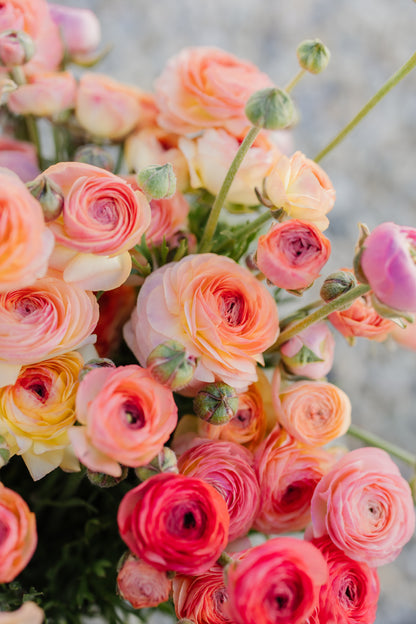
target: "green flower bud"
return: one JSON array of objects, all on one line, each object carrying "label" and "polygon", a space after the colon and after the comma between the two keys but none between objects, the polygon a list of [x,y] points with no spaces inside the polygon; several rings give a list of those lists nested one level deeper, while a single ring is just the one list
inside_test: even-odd
[{"label": "green flower bud", "polygon": [[74,157],[74,161],[93,165],[111,172],[114,170],[114,159],[108,151],[102,147],[94,144],[87,144],[78,148],[75,152]]},{"label": "green flower bud", "polygon": [[87,477],[91,484],[103,488],[108,488],[113,487],[117,485],[127,477],[128,473],[128,468],[124,466],[122,468],[122,473],[120,477],[114,477],[110,475],[104,473],[91,471],[92,470],[87,469]]},{"label": "green flower bud", "polygon": [[318,39],[313,40],[306,40],[300,43],[297,49],[297,56],[300,66],[305,70],[313,74],[317,74],[323,71],[328,65],[330,58],[330,50]]},{"label": "green flower bud", "polygon": [[160,383],[167,386],[173,391],[179,390],[188,384],[192,379],[196,367],[197,361],[194,356],[188,356],[184,347],[179,343],[173,340],[169,340],[157,346],[150,354],[147,360],[147,367],[154,378]]},{"label": "green flower bud", "polygon": [[245,108],[245,113],[249,120],[254,126],[271,130],[275,130],[287,127],[293,123],[295,119],[295,108],[292,100],[286,92],[277,88],[268,88],[255,92],[249,99]]},{"label": "green flower bud", "polygon": [[171,164],[169,163],[163,165],[151,165],[141,170],[137,175],[137,181],[142,190],[151,198],[160,199],[172,197],[176,190],[176,177]]},{"label": "green flower bud", "polygon": [[220,425],[225,424],[231,420],[235,415],[238,409],[238,397],[234,389],[230,386],[222,382],[219,382],[206,385],[196,396],[193,403],[195,414],[200,418],[208,422],[213,425]]},{"label": "green flower bud", "polygon": [[85,363],[78,376],[79,381],[82,381],[87,374],[91,371],[97,368],[110,367],[115,368],[115,364],[110,359],[106,358],[95,358],[97,359],[92,359]]},{"label": "green flower bud", "polygon": [[[329,302],[337,298],[341,295],[348,292],[353,288],[357,286],[357,280],[352,272],[340,270],[329,275],[325,280],[321,288],[320,293],[321,298],[326,302]],[[350,307],[351,303],[349,303],[347,307]]]},{"label": "green flower bud", "polygon": [[0,34],[0,65],[7,67],[14,67],[26,64],[33,56],[36,50],[36,48],[32,38],[26,32],[17,30],[6,30]]},{"label": "green flower bud", "polygon": [[179,471],[177,467],[177,457],[173,450],[168,447],[164,447],[159,453],[150,463],[145,466],[141,466],[135,469],[135,472],[138,478],[142,482],[155,475],[161,473],[172,473],[177,474]]},{"label": "green flower bud", "polygon": [[27,187],[31,193],[40,203],[43,211],[45,221],[48,222],[57,219],[60,215],[64,206],[64,198],[60,187],[48,177],[44,175],[40,175],[34,180],[27,183]]},{"label": "green flower bud", "polygon": [[11,452],[10,447],[5,437],[1,435],[0,436],[0,468],[6,465],[10,459],[11,455]]}]

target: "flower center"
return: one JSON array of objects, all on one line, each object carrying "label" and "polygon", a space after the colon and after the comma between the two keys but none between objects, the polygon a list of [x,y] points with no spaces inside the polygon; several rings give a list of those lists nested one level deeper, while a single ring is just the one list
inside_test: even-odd
[{"label": "flower center", "polygon": [[243,318],[244,310],[244,304],[243,299],[241,295],[229,293],[224,293],[220,298],[219,307],[220,315],[230,326],[234,327],[241,324]]},{"label": "flower center", "polygon": [[142,407],[132,401],[126,401],[123,406],[123,412],[124,418],[126,423],[129,428],[134,430],[141,429],[145,424],[145,416]]},{"label": "flower center", "polygon": [[112,199],[104,199],[93,203],[89,208],[89,213],[92,218],[99,223],[103,225],[115,225],[118,220],[118,215],[117,211],[116,204]]}]

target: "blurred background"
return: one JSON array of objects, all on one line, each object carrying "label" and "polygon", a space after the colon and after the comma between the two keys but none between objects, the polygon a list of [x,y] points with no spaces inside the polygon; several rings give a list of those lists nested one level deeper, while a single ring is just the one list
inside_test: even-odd
[{"label": "blurred background", "polygon": [[[413,53],[416,40],[416,4],[410,0],[155,0],[58,0],[63,4],[92,9],[100,19],[104,45],[112,44],[113,50],[94,70],[149,90],[170,56],[186,46],[206,45],[219,47],[255,64],[279,86],[283,86],[297,73],[296,47],[302,39],[320,38],[330,49],[332,57],[327,70],[319,76],[306,75],[292,93],[300,114],[299,124],[294,130],[294,146],[312,158],[324,147],[378,89]],[[414,69],[369,115],[353,132],[320,163],[329,175],[337,192],[337,201],[330,215],[330,226],[326,233],[332,242],[333,256],[329,270],[351,266],[359,220],[371,228],[385,220],[416,227],[416,73]],[[353,406],[353,422],[416,453],[416,353],[390,344],[380,344],[360,339],[352,349],[342,337],[337,336],[336,366],[330,379],[348,393]],[[416,543],[413,539],[394,563],[380,569],[381,593],[376,624],[414,624],[416,620]],[[406,478],[413,476],[409,467],[398,463]],[[357,444],[349,439],[351,448]]]}]

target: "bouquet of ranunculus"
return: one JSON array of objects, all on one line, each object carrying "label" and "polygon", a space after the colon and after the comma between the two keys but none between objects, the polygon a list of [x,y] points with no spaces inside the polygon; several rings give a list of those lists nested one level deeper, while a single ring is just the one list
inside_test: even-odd
[{"label": "bouquet of ranunculus", "polygon": [[[416,466],[414,455],[356,426],[347,392],[331,381],[336,331],[352,342],[358,337],[414,344],[413,316],[416,312],[416,228],[385,221],[370,231],[363,223],[350,265],[326,274],[332,244],[325,233],[336,196],[330,178],[318,163],[416,63],[414,54],[327,147],[312,160],[297,149],[291,131],[298,117],[291,92],[304,73],[319,74],[329,62],[329,51],[319,39],[303,41],[297,48],[299,71],[283,90],[253,64],[215,47],[186,47],[168,61],[150,93],[91,71],[72,74],[72,64],[91,68],[102,58],[99,23],[93,12],[35,0],[7,0],[0,5],[0,90],[1,96],[0,191],[0,624],[79,624],[92,615],[109,624],[163,617],[186,624],[370,624],[375,621],[380,588],[377,568],[394,560],[415,532],[412,488],[390,456]],[[349,451],[343,436],[348,433],[368,445]],[[311,301],[309,288],[322,276],[318,299]]]}]

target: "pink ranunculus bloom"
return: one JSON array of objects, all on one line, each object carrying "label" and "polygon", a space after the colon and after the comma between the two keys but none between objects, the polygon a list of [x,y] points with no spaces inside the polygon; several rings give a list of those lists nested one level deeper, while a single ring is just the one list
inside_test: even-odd
[{"label": "pink ranunculus bloom", "polygon": [[178,262],[169,264],[153,272],[145,281],[138,298],[137,306],[124,329],[125,340],[142,365],[146,365],[147,357],[157,345],[169,339],[178,340],[186,349],[189,354],[199,359],[192,383],[201,384],[221,380],[238,389],[244,389],[257,379],[256,364],[262,361],[262,354],[274,341],[278,333],[278,311],[273,298],[266,288],[246,269],[227,257],[209,253],[187,256]]},{"label": "pink ranunculus bloom", "polygon": [[328,227],[329,221],[326,215],[333,207],[335,200],[335,191],[329,178],[322,168],[312,160],[305,157],[301,152],[297,151],[291,158],[282,155],[265,181],[265,190],[268,198],[278,208],[283,208],[290,218],[300,219],[314,224],[322,231]]},{"label": "pink ranunculus bloom", "polygon": [[210,485],[199,479],[177,474],[163,473],[152,477],[126,494],[120,504],[118,512],[118,524],[121,537],[133,553],[158,569],[164,571],[172,570],[182,574],[198,575],[206,571],[216,562],[227,542],[229,522],[229,517],[225,501],[219,493]]},{"label": "pink ranunculus bloom", "polygon": [[140,120],[141,110],[141,91],[132,87],[111,79],[105,75],[88,72],[81,77],[78,87],[76,103],[76,117],[81,126],[94,137],[116,140],[125,138],[136,126]]},{"label": "pink ranunculus bloom", "polygon": [[291,537],[277,537],[246,551],[239,561],[232,562],[227,568],[227,578],[228,602],[227,607],[230,619],[236,624],[276,624],[304,624],[307,617],[311,614],[318,603],[320,588],[327,582],[328,570],[326,562],[320,551],[310,543]]},{"label": "pink ranunculus bloom", "polygon": [[81,60],[89,57],[95,53],[99,45],[101,38],[101,30],[99,21],[96,15],[90,10],[76,7],[71,7],[53,3],[48,3],[50,15],[55,24],[59,27],[66,49],[70,56],[76,60]]},{"label": "pink ranunculus bloom", "polygon": [[334,357],[335,341],[333,335],[326,322],[319,322],[310,326],[285,342],[280,348],[281,360],[287,372],[293,375],[305,377],[312,379],[320,379],[324,377],[328,374],[332,367]]},{"label": "pink ranunculus bloom", "polygon": [[312,496],[317,485],[325,474],[330,470],[337,459],[330,451],[301,444],[286,432],[277,426],[258,449],[255,454],[255,469],[259,480],[261,493],[259,511],[253,526],[261,532],[270,533],[280,533],[305,529],[310,521],[310,507]]},{"label": "pink ranunculus bloom", "polygon": [[81,381],[76,398],[76,415],[81,426],[75,426],[68,432],[78,459],[92,471],[105,473],[117,477],[121,476],[122,470],[120,464],[131,467],[136,467],[147,464],[159,453],[177,424],[177,408],[171,391],[154,380],[147,370],[135,365],[114,368],[106,367],[90,371]]},{"label": "pink ranunculus bloom", "polygon": [[416,245],[416,228],[403,226],[390,222],[386,222],[376,227],[365,240],[364,247],[360,260],[362,270],[371,287],[374,294],[381,303],[396,310],[406,312],[416,312],[416,267],[414,258]]},{"label": "pink ranunculus bloom", "polygon": [[95,342],[95,338],[92,334],[98,320],[99,308],[94,295],[55,277],[45,277],[36,281],[34,285],[0,294],[0,361],[18,364],[33,364]]},{"label": "pink ranunculus bloom", "polygon": [[77,85],[74,77],[69,71],[63,71],[59,72],[37,73],[31,76],[26,84],[21,85],[9,95],[8,102],[8,107],[13,114],[24,115],[31,114],[42,117],[50,117],[66,110],[74,108]]},{"label": "pink ranunculus bloom", "polygon": [[19,494],[0,483],[0,583],[8,583],[15,579],[26,566],[31,558],[36,548],[37,542],[37,535],[35,514],[30,511],[28,506]]},{"label": "pink ranunculus bloom", "polygon": [[53,249],[54,243],[53,237],[45,225],[41,206],[37,200],[32,196],[23,182],[11,170],[0,168],[0,293],[33,284],[36,279],[45,275],[48,267],[48,261]]},{"label": "pink ranunculus bloom", "polygon": [[[184,137],[179,140],[179,146],[188,163],[191,188],[204,188],[214,195],[218,194],[224,179],[224,172],[228,170],[239,148],[241,141],[236,137],[223,129],[212,129],[206,130],[200,135],[192,139]],[[234,203],[248,205],[258,204],[258,199],[254,191],[255,187],[261,188],[263,180],[270,172],[281,155],[281,151],[271,139],[271,135],[261,134],[247,153],[233,181],[227,196],[227,201]]]},{"label": "pink ranunculus bloom", "polygon": [[275,223],[266,234],[259,237],[256,254],[256,263],[259,269],[275,286],[288,290],[302,290],[311,286],[330,257],[331,247],[330,242],[314,224],[296,219],[292,219],[282,223]]},{"label": "pink ranunculus bloom", "polygon": [[272,86],[270,78],[261,72],[253,64],[239,59],[233,55],[217,48],[201,47],[186,48],[169,60],[167,65],[156,82],[156,100],[160,109],[159,124],[162,128],[181,134],[191,133],[213,127],[221,127],[238,136],[242,135],[249,124],[244,112],[246,102],[255,91]]},{"label": "pink ranunculus bloom", "polygon": [[64,51],[59,29],[51,18],[46,0],[9,0],[3,2],[0,14],[0,32],[7,30],[21,30],[31,36],[35,44],[36,51],[31,60],[23,66],[26,74],[30,75],[37,72],[54,71],[58,69],[63,57]]},{"label": "pink ranunculus bloom", "polygon": [[321,587],[318,606],[305,624],[326,624],[330,622],[346,624],[373,624],[376,618],[377,605],[380,589],[377,571],[369,566],[364,562],[357,562],[348,557],[331,542],[327,535],[317,539],[313,539],[312,543],[321,551],[328,565],[329,577],[328,582]]},{"label": "pink ranunculus bloom", "polygon": [[213,486],[223,497],[226,502],[230,518],[229,541],[245,535],[251,528],[259,506],[260,490],[256,475],[252,466],[252,456],[250,452],[234,442],[208,440],[197,444],[181,455],[178,461],[178,467],[181,474],[199,478]]},{"label": "pink ranunculus bloom", "polygon": [[25,141],[20,141],[10,137],[0,137],[0,167],[9,169],[18,175],[23,182],[28,182],[37,176],[40,172],[37,160],[36,150],[33,144]]},{"label": "pink ranunculus bloom", "polygon": [[31,601],[25,601],[20,608],[12,612],[4,612],[0,613],[0,624],[42,624],[44,621],[44,611],[35,603]]},{"label": "pink ranunculus bloom", "polygon": [[315,489],[311,504],[313,536],[317,538],[327,534],[336,546],[352,559],[365,562],[371,566],[379,566],[393,561],[412,536],[415,528],[415,514],[410,487],[386,452],[380,449],[366,447],[349,452],[325,475]]},{"label": "pink ranunculus bloom", "polygon": [[117,576],[117,590],[121,597],[129,602],[136,609],[154,607],[168,600],[171,592],[172,582],[167,576],[166,572],[158,570],[149,564],[130,553],[123,562]]}]

